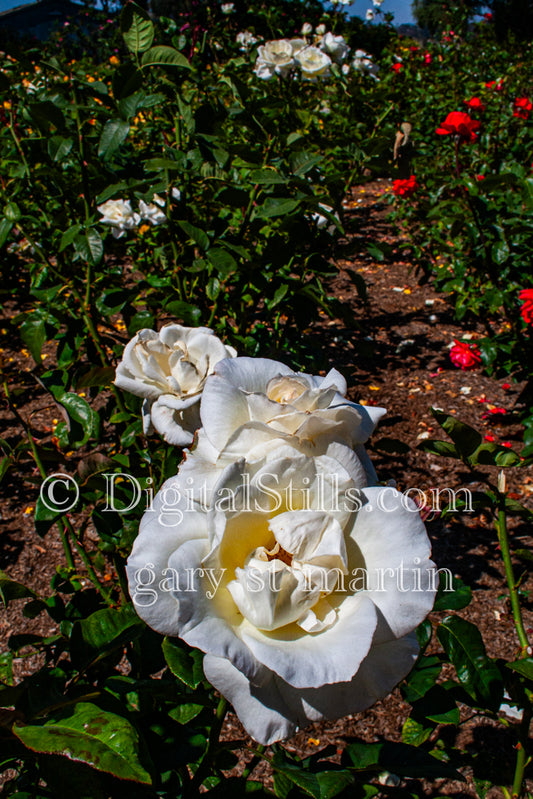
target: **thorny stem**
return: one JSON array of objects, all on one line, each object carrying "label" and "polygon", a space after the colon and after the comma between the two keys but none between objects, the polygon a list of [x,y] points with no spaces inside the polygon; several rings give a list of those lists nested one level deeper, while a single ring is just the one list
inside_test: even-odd
[{"label": "thorny stem", "polygon": [[[525,657],[531,651],[521,612],[518,590],[518,584],[514,576],[507,527],[505,506],[506,494],[506,479],[503,469],[498,476],[498,493],[499,505],[496,525],[501,552],[505,570],[506,580],[509,588],[512,613],[517,636],[519,640],[521,649],[521,658]],[[512,799],[517,799],[521,796],[525,768],[529,761],[527,750],[528,742],[529,725],[531,720],[531,707],[526,707],[523,711],[522,721],[519,725],[516,762],[512,790]]]},{"label": "thorny stem", "polygon": [[224,697],[220,697],[215,713],[215,718],[211,727],[207,748],[204,756],[191,782],[189,789],[192,795],[196,796],[200,787],[209,774],[209,768],[212,762],[218,746],[220,734],[226,713],[228,708],[227,701]]},{"label": "thorny stem", "polygon": [[530,646],[522,617],[518,592],[518,586],[514,576],[507,529],[505,505],[506,483],[504,471],[499,473],[498,484],[499,507],[496,525],[505,571],[506,579],[509,588],[512,613],[516,631],[521,647],[521,657],[525,657],[529,652]]}]

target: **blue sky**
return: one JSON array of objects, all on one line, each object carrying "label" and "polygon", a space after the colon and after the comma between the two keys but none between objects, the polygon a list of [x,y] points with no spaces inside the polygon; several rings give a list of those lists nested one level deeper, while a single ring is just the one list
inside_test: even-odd
[{"label": "blue sky", "polygon": [[[384,0],[381,10],[394,13],[396,23],[400,24],[413,21],[411,14],[411,0]],[[350,8],[350,11],[364,18],[367,8],[371,8],[372,4],[371,0],[356,0]],[[24,0],[0,0],[0,12],[24,4]]]}]

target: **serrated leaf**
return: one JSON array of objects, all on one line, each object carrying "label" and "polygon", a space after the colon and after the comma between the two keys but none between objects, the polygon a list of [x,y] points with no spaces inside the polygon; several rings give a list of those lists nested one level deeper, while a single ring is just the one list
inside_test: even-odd
[{"label": "serrated leaf", "polygon": [[457,610],[464,608],[472,601],[472,590],[459,578],[452,576],[450,582],[449,574],[445,574],[443,579],[441,579],[433,609],[434,611]]},{"label": "serrated leaf", "polygon": [[196,689],[204,678],[203,665],[203,655],[199,650],[191,649],[179,641],[165,637],[162,645],[162,649],[165,660],[171,672],[175,676],[192,689]]},{"label": "serrated leaf", "polygon": [[447,616],[437,629],[437,636],[456,671],[458,679],[467,692],[477,704],[496,710],[502,702],[503,684],[501,675],[497,666],[487,655],[481,635],[477,627],[469,622],[457,616]]},{"label": "serrated leaf", "polygon": [[155,31],[154,26],[146,10],[131,2],[126,4],[123,8],[120,21],[121,31],[127,47],[133,53],[143,52],[147,50],[151,47],[154,37]]},{"label": "serrated leaf", "polygon": [[200,705],[192,703],[187,703],[178,705],[170,710],[168,714],[170,718],[171,718],[178,722],[179,724],[184,725],[198,716],[203,709],[203,705]]},{"label": "serrated leaf", "polygon": [[51,159],[55,162],[60,162],[69,154],[73,146],[73,139],[61,136],[53,136],[48,143],[48,152]]},{"label": "serrated leaf", "polygon": [[191,65],[185,56],[175,48],[163,45],[152,47],[143,54],[142,61],[142,66],[174,66],[188,69],[192,69]]},{"label": "serrated leaf", "polygon": [[195,243],[203,250],[207,250],[209,246],[209,238],[204,231],[185,220],[178,220],[178,224],[189,237]]},{"label": "serrated leaf", "polygon": [[71,715],[55,720],[48,721],[43,725],[14,725],[13,732],[26,747],[35,752],[58,755],[86,764],[97,770],[111,774],[121,779],[147,784],[151,784],[151,777],[140,762],[139,755],[139,736],[135,728],[124,718],[114,713],[102,710],[94,704],[82,702],[76,705]]},{"label": "serrated leaf", "polygon": [[130,129],[129,123],[120,119],[107,121],[102,131],[98,148],[98,156],[106,160],[110,158],[116,150],[120,147],[127,137]]},{"label": "serrated leaf", "polygon": [[32,598],[36,597],[35,592],[21,583],[13,580],[4,572],[0,570],[0,598],[7,609],[9,602],[15,599],[26,598]]},{"label": "serrated leaf", "polygon": [[132,606],[128,606],[119,609],[107,608],[96,611],[87,618],[74,623],[71,635],[71,650],[73,658],[81,668],[90,663],[94,663],[105,657],[112,651],[122,646],[127,642],[139,636],[145,628],[145,624],[139,617]]}]

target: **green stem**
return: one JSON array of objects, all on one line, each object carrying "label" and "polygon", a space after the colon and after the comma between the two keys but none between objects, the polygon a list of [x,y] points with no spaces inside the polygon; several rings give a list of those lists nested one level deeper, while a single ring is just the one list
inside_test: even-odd
[{"label": "green stem", "polygon": [[524,771],[529,762],[529,758],[527,752],[527,746],[530,721],[531,721],[531,711],[529,707],[523,710],[523,716],[519,727],[516,762],[512,790],[512,799],[517,799],[521,796],[524,778]]},{"label": "green stem", "polygon": [[498,485],[499,503],[499,507],[496,525],[505,571],[506,580],[509,588],[512,613],[516,631],[521,647],[521,657],[526,657],[530,646],[522,617],[517,585],[514,575],[511,557],[506,519],[505,502],[506,482],[503,470],[499,476]]},{"label": "green stem", "polygon": [[17,150],[20,156],[25,169],[26,175],[31,184],[31,175],[30,170],[21,145],[20,141],[15,132],[13,122],[13,115],[11,112],[10,117],[10,121],[8,127],[11,135],[13,139]]},{"label": "green stem", "polygon": [[220,734],[227,710],[227,700],[221,696],[216,709],[213,724],[212,724],[207,747],[205,754],[190,784],[189,789],[193,796],[197,796],[200,787],[204,781],[209,775],[210,765],[211,767],[218,746]]},{"label": "green stem", "polygon": [[255,767],[260,761],[262,759],[262,755],[265,749],[264,745],[259,744],[253,757],[245,768],[242,773],[242,778],[246,780]]}]

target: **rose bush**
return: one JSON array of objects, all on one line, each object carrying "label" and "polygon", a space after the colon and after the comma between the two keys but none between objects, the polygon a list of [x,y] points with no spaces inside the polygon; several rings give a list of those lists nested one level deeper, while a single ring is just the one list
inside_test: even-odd
[{"label": "rose bush", "polygon": [[206,379],[220,360],[237,356],[235,349],[222,343],[209,328],[189,328],[176,324],[169,324],[162,328],[159,333],[148,329],[141,330],[126,346],[123,357],[116,370],[115,385],[143,398],[143,422],[145,434],[154,428],[171,444],[182,446],[192,443],[194,431],[199,427],[199,402]]},{"label": "rose bush", "polygon": [[[287,737],[305,723],[362,710],[387,694],[413,666],[418,650],[412,631],[431,609],[435,591],[429,541],[416,507],[394,489],[371,486],[373,474],[346,440],[365,440],[374,423],[359,407],[342,400],[343,380],[334,370],[325,379],[296,374],[276,362],[248,359],[221,362],[206,382],[201,408],[202,427],[198,446],[189,453],[177,476],[167,481],[144,516],[128,564],[129,589],[139,614],[156,631],[181,638],[206,653],[203,666],[208,680],[230,701],[250,735],[265,745]],[[148,592],[143,586],[147,573],[155,577]]]}]

